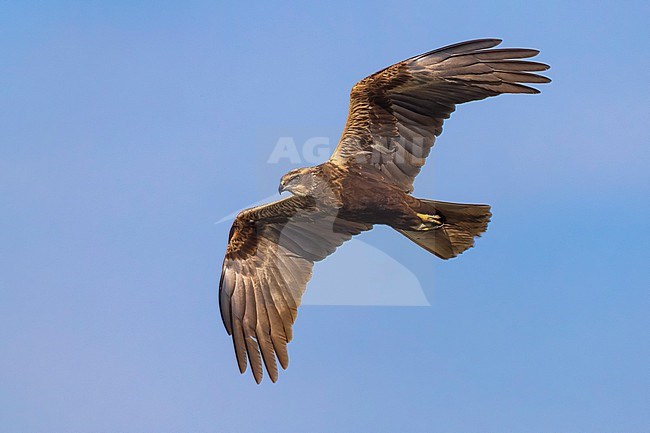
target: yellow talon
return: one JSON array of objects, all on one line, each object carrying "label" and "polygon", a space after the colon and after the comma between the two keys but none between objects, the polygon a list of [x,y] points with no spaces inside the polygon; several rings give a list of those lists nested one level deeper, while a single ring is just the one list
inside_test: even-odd
[{"label": "yellow talon", "polygon": [[443,224],[439,215],[432,215],[419,213],[415,213],[422,222],[421,224],[414,228],[419,231],[425,231],[432,230],[438,228]]},{"label": "yellow talon", "polygon": [[426,214],[417,213],[417,216],[425,223],[434,223],[438,225],[441,224],[440,216],[436,215],[432,215]]}]

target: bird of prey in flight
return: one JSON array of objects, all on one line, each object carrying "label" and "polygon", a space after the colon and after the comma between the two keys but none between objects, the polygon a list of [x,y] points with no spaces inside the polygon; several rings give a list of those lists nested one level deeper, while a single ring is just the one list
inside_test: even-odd
[{"label": "bird of prey in flight", "polygon": [[456,256],[474,245],[474,239],[486,230],[491,214],[489,205],[451,203],[417,198],[411,195],[414,180],[424,164],[437,136],[442,133],[442,125],[459,104],[507,93],[538,93],[540,91],[520,83],[549,83],[549,78],[533,73],[549,69],[545,64],[524,60],[538,54],[538,50],[514,48],[495,49],[501,39],[482,39],[458,43],[415,56],[379,71],[358,82],[351,90],[347,121],[339,143],[329,160],[316,166],[291,170],[281,178],[279,192],[288,191],[293,195],[275,202],[245,210],[238,214],[231,228],[219,286],[219,304],[224,326],[232,337],[239,370],[244,373],[249,362],[256,382],[261,383],[264,364],[271,380],[275,382],[279,376],[276,359],[285,370],[288,365],[287,343],[292,340],[292,327],[314,264],[331,254],[344,242],[378,224],[388,225],[424,249],[445,260]]}]

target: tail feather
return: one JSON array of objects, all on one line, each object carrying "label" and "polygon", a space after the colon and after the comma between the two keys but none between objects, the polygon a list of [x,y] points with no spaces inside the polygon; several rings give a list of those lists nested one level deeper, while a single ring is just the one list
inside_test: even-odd
[{"label": "tail feather", "polygon": [[486,231],[491,214],[489,205],[465,204],[452,203],[421,199],[422,210],[428,214],[442,215],[443,226],[428,230],[404,230],[398,229],[398,231],[426,250],[445,260],[456,256],[474,246],[474,238],[479,236]]}]

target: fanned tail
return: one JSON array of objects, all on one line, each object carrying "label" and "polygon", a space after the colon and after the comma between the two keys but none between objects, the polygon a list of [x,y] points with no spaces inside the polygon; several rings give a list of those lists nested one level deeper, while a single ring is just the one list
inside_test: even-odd
[{"label": "fanned tail", "polygon": [[406,230],[396,229],[401,233],[423,248],[442,259],[450,259],[462,253],[466,250],[474,246],[474,238],[479,236],[486,231],[491,214],[489,205],[463,204],[420,199],[422,206],[420,211],[430,215],[441,215],[442,225],[436,228],[421,230]]}]

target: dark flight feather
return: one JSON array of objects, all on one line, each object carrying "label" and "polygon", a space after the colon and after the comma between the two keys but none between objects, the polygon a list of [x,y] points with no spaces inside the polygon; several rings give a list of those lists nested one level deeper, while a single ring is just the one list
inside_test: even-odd
[{"label": "dark flight feather", "polygon": [[433,145],[436,137],[442,133],[442,123],[455,109],[455,105],[504,93],[538,93],[538,90],[520,83],[548,83],[549,79],[531,72],[547,70],[547,65],[535,62],[516,60],[532,57],[538,54],[538,50],[513,48],[501,49],[490,49],[501,43],[500,39],[484,39],[455,44],[413,57],[384,69],[358,82],[352,89],[348,119],[341,139],[330,160],[334,164],[345,165],[349,160],[363,158],[365,154],[381,170],[406,192],[411,192],[414,180],[423,164],[420,160],[413,164],[400,164],[385,158],[372,160],[373,147],[383,146],[389,150],[406,146],[397,144],[398,140],[387,140],[383,131],[398,131],[388,136],[398,136],[409,143],[409,154],[426,156]]},{"label": "dark flight feather", "polygon": [[[344,242],[361,231],[370,229],[372,226],[338,220],[336,232],[334,228],[335,213],[330,209],[316,209],[311,202],[301,197],[294,196],[265,206],[244,211],[236,219],[224,262],[220,286],[220,310],[227,332],[232,335],[240,371],[245,372],[248,358],[255,380],[259,383],[262,378],[264,364],[271,380],[275,382],[278,376],[276,357],[283,368],[287,368],[289,360],[285,346],[293,338],[291,329],[307,283],[311,276],[313,263],[323,259]],[[260,215],[275,222],[260,224]]]}]

